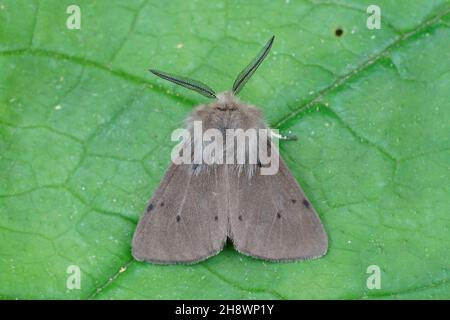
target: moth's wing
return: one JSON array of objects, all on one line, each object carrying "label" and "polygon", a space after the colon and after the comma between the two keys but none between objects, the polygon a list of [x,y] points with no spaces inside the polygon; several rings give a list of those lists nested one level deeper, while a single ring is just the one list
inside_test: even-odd
[{"label": "moth's wing", "polygon": [[132,252],[135,259],[156,263],[192,263],[203,260],[220,252],[226,240],[227,234],[228,219],[225,211],[226,207],[223,189],[218,169],[207,172],[201,172],[197,175],[192,174],[192,171],[188,165],[178,165],[172,164],[160,185],[147,205],[146,212],[139,222],[134,235],[132,245]]},{"label": "moth's wing", "polygon": [[274,175],[261,175],[259,171],[249,179],[246,175],[234,176],[228,180],[236,185],[229,188],[235,192],[231,198],[235,197],[236,201],[231,201],[230,216],[230,235],[237,250],[242,253],[263,259],[281,261],[312,259],[320,257],[326,253],[328,245],[327,235],[318,216],[299,185],[283,161],[280,156],[279,171]]}]

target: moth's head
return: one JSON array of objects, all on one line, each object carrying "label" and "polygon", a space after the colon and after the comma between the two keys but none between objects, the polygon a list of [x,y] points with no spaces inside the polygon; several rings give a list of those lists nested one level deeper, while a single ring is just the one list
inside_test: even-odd
[{"label": "moth's head", "polygon": [[225,108],[232,108],[238,101],[235,95],[237,95],[254,73],[269,53],[275,37],[273,35],[258,55],[251,61],[249,65],[240,72],[233,85],[232,90],[218,94],[211,88],[202,82],[192,79],[184,77],[173,75],[163,72],[157,70],[151,69],[149,71],[162,78],[184,87],[195,91],[207,97],[217,99],[219,103],[216,105],[221,105]]},{"label": "moth's head", "polygon": [[217,94],[217,102],[211,104],[211,107],[220,111],[232,111],[237,110],[240,104],[240,102],[238,98],[230,91],[228,91]]}]

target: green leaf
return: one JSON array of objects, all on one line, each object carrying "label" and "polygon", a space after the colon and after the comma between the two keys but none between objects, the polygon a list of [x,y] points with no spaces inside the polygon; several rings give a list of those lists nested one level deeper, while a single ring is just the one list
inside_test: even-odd
[{"label": "green leaf", "polygon": [[[0,298],[58,298],[67,299],[170,298],[450,298],[450,218],[450,164],[450,4],[449,0],[379,1],[382,18],[380,31],[366,28],[367,6],[373,2],[353,0],[236,2],[186,1],[76,1],[81,10],[81,30],[66,29],[67,8],[73,1],[2,0],[0,6]],[[159,266],[133,261],[129,250],[136,223],[170,162],[170,135],[196,105],[209,100],[150,75],[146,69],[156,67],[200,80],[226,91],[242,67],[274,33],[276,39],[271,54],[242,92],[241,99],[260,106],[271,126],[297,134],[299,141],[281,143],[281,153],[320,215],[330,239],[329,253],[321,259],[296,263],[269,263],[240,255],[228,245],[220,255],[196,265]],[[367,268],[373,264],[381,268],[381,289],[367,289]],[[81,268],[81,288],[70,290],[66,285],[70,264]],[[343,30],[341,37],[335,34],[336,27]]]}]

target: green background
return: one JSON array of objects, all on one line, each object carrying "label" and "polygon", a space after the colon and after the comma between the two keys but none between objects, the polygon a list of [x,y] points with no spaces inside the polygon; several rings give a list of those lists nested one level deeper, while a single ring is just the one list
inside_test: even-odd
[{"label": "green background", "polygon": [[[64,1],[0,0],[0,299],[234,298],[341,298],[450,298],[450,182],[450,0],[392,1],[272,1]],[[241,93],[241,98],[262,108],[270,125],[285,132],[290,130],[300,138],[297,142],[281,142],[281,154],[320,215],[330,239],[329,253],[321,259],[297,263],[270,263],[239,255],[228,245],[220,255],[196,265],[157,266],[134,261],[130,253],[131,238],[138,219],[169,164],[171,147],[170,136],[195,105],[209,101],[204,97],[154,77],[146,71],[150,67],[199,79],[219,91],[228,90],[239,71],[252,59],[273,33],[277,37],[270,55]],[[368,4],[378,4],[382,12],[382,30],[369,30],[366,26]],[[81,7],[81,30],[66,29],[67,5],[76,4]],[[377,264],[381,270],[381,290],[369,290],[366,285],[368,266]],[[81,290],[68,290],[66,284],[68,265],[81,267]],[[335,35],[336,27],[345,31],[340,37]]]}]

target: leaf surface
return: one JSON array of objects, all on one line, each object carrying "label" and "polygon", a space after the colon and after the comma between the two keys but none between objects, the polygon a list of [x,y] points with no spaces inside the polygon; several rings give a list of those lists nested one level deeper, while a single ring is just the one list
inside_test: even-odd
[{"label": "leaf surface", "polygon": [[[81,30],[66,29],[67,9],[71,1],[35,1],[15,0],[0,2],[0,298],[124,299],[161,298],[263,298],[286,299],[311,298],[450,298],[449,270],[450,250],[450,184],[450,1],[378,1],[382,14],[382,30],[369,30],[366,26],[368,1],[266,1],[262,2],[158,1],[76,1],[81,9]],[[196,105],[209,100],[150,75],[146,69],[155,68],[201,80],[220,91],[230,89],[234,78],[273,33],[277,37],[271,52],[241,93],[241,99],[261,107],[272,127],[298,135],[297,142],[281,142],[281,154],[320,215],[330,239],[329,253],[321,259],[297,263],[269,263],[240,255],[228,245],[220,255],[196,265],[158,266],[134,261],[130,253],[131,236],[146,203],[162,177],[170,161],[170,135]],[[381,290],[367,288],[367,268],[373,264],[381,268]],[[81,268],[81,289],[69,290],[66,284],[70,264]],[[344,30],[341,36],[334,34],[337,28]]]}]

